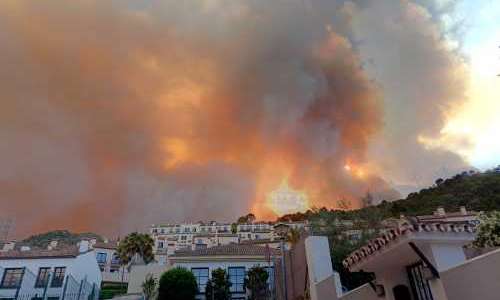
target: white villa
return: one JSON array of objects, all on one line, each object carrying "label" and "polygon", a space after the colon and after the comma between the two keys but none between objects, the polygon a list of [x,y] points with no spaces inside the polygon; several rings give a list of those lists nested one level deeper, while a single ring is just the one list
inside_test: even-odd
[{"label": "white villa", "polygon": [[[156,260],[161,263],[167,263],[167,257],[171,256],[175,251],[184,250],[194,250],[235,243],[242,243],[261,240],[272,243],[278,238],[273,227],[278,224],[261,222],[238,224],[222,223],[212,222],[206,223],[200,222],[198,223],[168,224],[164,225],[152,225],[150,229],[150,233],[155,242],[155,248]],[[298,229],[302,229],[307,231],[309,227],[307,222],[292,222],[288,223],[278,223],[285,224],[291,228]]]},{"label": "white villa", "polygon": [[47,299],[51,300],[68,299],[98,299],[101,282],[101,274],[94,253],[89,247],[89,241],[81,241],[78,247],[59,247],[53,242],[48,249],[34,249],[24,246],[17,250],[9,250],[0,252],[0,299]]}]

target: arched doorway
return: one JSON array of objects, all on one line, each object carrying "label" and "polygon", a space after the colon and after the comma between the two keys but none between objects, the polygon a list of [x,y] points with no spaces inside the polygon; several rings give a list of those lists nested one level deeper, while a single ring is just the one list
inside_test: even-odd
[{"label": "arched doorway", "polygon": [[407,286],[403,285],[398,285],[393,288],[394,299],[397,300],[412,300],[409,288]]}]

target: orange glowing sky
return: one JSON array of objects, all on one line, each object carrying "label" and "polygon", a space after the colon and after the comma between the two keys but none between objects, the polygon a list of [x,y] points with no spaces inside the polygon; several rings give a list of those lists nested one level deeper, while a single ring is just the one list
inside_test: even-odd
[{"label": "orange glowing sky", "polygon": [[355,208],[368,191],[378,200],[393,200],[445,176],[473,167],[485,168],[497,163],[500,149],[496,129],[499,125],[498,77],[492,75],[488,61],[495,56],[493,25],[498,7],[481,2],[475,21],[488,17],[489,22],[477,21],[471,32],[477,35],[478,27],[490,29],[479,39],[466,38],[467,46],[460,45],[453,29],[460,24],[458,15],[467,8],[445,4],[441,1],[352,1],[292,0],[284,7],[280,1],[158,0],[142,1],[56,0],[49,3],[32,0],[0,0],[0,165],[0,218],[13,218],[16,222],[15,236],[59,227],[83,231],[91,230],[113,235],[141,229],[151,223],[207,220],[212,219],[230,221],[252,210],[260,219],[271,219],[295,206],[299,209],[315,207],[338,207],[339,198],[348,200]]}]

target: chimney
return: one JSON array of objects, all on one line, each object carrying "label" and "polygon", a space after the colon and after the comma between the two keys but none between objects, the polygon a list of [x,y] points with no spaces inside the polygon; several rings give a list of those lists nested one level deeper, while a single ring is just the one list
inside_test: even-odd
[{"label": "chimney", "polygon": [[444,217],[446,214],[445,209],[442,207],[438,207],[436,211],[436,215],[439,216],[440,216]]},{"label": "chimney", "polygon": [[467,211],[465,206],[460,206],[460,213],[463,215],[467,215],[468,212]]},{"label": "chimney", "polygon": [[85,240],[81,240],[83,241],[80,241],[79,246],[79,251],[80,253],[84,253],[89,251],[89,241]]},{"label": "chimney", "polygon": [[28,246],[21,246],[20,251],[25,252],[25,251],[29,251],[32,249]]},{"label": "chimney", "polygon": [[52,240],[47,247],[48,250],[52,250],[56,248],[58,244],[58,241],[56,240]]},{"label": "chimney", "polygon": [[15,241],[11,241],[6,243],[3,245],[3,247],[2,251],[9,251],[14,250],[16,242]]}]

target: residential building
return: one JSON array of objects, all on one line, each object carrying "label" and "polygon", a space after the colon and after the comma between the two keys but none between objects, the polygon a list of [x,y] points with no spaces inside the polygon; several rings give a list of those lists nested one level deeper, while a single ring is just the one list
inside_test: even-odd
[{"label": "residential building", "polygon": [[474,211],[468,211],[463,205],[458,212],[446,212],[444,208],[440,207],[431,215],[423,215],[415,217],[416,221],[420,223],[434,223],[438,222],[443,223],[458,223],[456,222],[465,223],[475,225],[479,224],[479,213]]},{"label": "residential building", "polygon": [[89,241],[81,241],[78,246],[58,246],[53,242],[47,249],[32,249],[26,246],[16,249],[0,252],[0,298],[13,299],[47,299],[51,300],[64,299],[98,299],[101,282],[101,274],[93,250],[89,248]]},{"label": "residential building", "polygon": [[[343,265],[353,272],[361,271],[375,273],[374,281],[344,294],[339,288],[336,293],[327,295],[329,299],[355,300],[400,300],[404,299],[423,300],[466,300],[470,299],[493,300],[498,299],[500,288],[498,281],[500,277],[500,248],[472,259],[467,259],[464,250],[464,246],[470,244],[475,238],[475,225],[461,220],[454,222],[447,220],[443,222],[423,222],[403,225],[398,228],[392,229],[355,251],[344,260]],[[340,286],[340,282],[335,282],[336,286]]]},{"label": "residential building", "polygon": [[170,261],[173,267],[181,267],[192,271],[196,278],[198,284],[199,292],[197,299],[205,299],[204,293],[207,281],[211,276],[211,272],[218,268],[225,269],[232,284],[230,290],[232,295],[232,299],[246,299],[247,293],[244,283],[247,271],[256,266],[260,266],[268,270],[269,278],[268,282],[271,293],[274,289],[274,261],[280,257],[280,251],[269,247],[264,247],[252,245],[234,244],[230,244],[203,249],[178,251],[170,257]]},{"label": "residential building", "polygon": [[248,241],[260,240],[273,241],[277,240],[277,235],[274,229],[276,225],[281,224],[287,225],[290,228],[307,231],[309,227],[307,222],[268,223],[264,222],[259,222],[239,224],[235,224],[211,222],[205,223],[199,222],[197,223],[169,224],[163,225],[152,225],[150,229],[150,233],[155,242],[155,248],[156,260],[162,262],[166,263],[166,259],[176,251],[183,250],[192,250]]},{"label": "residential building", "polygon": [[101,271],[102,279],[103,282],[125,283],[128,282],[128,278],[129,274],[127,268],[121,265],[120,260],[116,252],[117,247],[119,242],[113,241],[97,242],[97,241],[91,244],[91,246],[94,250],[97,262]]}]

